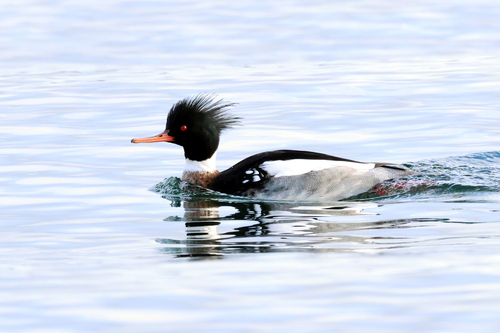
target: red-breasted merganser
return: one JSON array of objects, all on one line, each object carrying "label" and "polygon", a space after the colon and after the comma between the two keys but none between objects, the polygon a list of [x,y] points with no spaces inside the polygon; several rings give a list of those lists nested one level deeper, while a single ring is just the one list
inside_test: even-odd
[{"label": "red-breasted merganser", "polygon": [[266,199],[283,200],[337,200],[350,197],[365,192],[383,181],[410,175],[413,171],[386,163],[365,163],[314,152],[291,150],[278,150],[265,152],[250,156],[224,171],[217,171],[215,161],[221,132],[240,123],[240,118],[232,115],[226,111],[235,104],[215,99],[213,95],[198,95],[180,101],[173,105],[168,115],[165,131],[153,137],[133,139],[131,143],[169,142],[182,146],[186,160],[185,169],[182,176],[184,181],[226,194]]}]

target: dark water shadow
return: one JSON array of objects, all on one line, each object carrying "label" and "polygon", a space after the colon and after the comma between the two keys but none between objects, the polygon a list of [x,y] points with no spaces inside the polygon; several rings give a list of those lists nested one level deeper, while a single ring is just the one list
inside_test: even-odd
[{"label": "dark water shadow", "polygon": [[[157,242],[163,245],[162,252],[178,257],[203,258],[222,258],[227,255],[257,253],[286,252],[359,252],[402,246],[407,242],[406,237],[388,236],[374,230],[383,229],[408,228],[410,222],[437,221],[433,219],[378,220],[379,214],[372,212],[382,205],[376,203],[358,202],[344,202],[320,204],[316,203],[268,202],[222,202],[215,200],[183,201],[184,217],[168,217],[165,221],[185,222],[186,239],[158,238]],[[236,211],[225,215],[219,213],[226,207],[232,207]]]}]

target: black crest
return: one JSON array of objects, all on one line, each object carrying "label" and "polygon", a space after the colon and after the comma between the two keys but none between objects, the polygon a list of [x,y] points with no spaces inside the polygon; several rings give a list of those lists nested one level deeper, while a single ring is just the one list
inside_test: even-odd
[{"label": "black crest", "polygon": [[227,113],[228,109],[237,103],[228,103],[220,99],[216,99],[217,95],[207,94],[198,94],[198,95],[181,100],[172,106],[167,118],[167,124],[178,124],[181,118],[202,119],[206,122],[210,122],[219,132],[240,124],[241,118]]}]

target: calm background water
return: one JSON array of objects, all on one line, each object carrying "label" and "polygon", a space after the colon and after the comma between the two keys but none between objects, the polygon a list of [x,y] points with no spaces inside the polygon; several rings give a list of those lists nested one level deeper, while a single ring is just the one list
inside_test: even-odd
[{"label": "calm background water", "polygon": [[[312,1],[276,1],[271,3],[244,1],[1,1],[0,6],[0,219],[0,331],[10,332],[497,332],[500,325],[500,93],[500,7],[496,1]],[[384,197],[372,192],[340,203],[284,203],[251,201],[179,189],[178,179],[184,166],[182,148],[168,144],[132,145],[129,139],[162,132],[168,109],[176,100],[202,92],[215,93],[237,105],[233,112],[244,118],[244,126],[224,133],[218,159],[220,170],[255,152],[281,148],[313,150],[357,160],[399,162],[423,173],[404,184],[388,183]]]}]

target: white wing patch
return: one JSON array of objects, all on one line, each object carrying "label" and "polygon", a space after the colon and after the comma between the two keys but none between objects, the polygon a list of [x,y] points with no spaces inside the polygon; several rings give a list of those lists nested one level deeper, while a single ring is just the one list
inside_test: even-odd
[{"label": "white wing patch", "polygon": [[[253,168],[246,171],[245,172],[246,176],[247,174],[249,178],[250,176],[253,183],[258,182],[262,180],[260,172],[257,169]],[[251,179],[245,179],[241,182],[244,184],[248,183],[250,180]]]},{"label": "white wing patch", "polygon": [[337,167],[349,167],[354,169],[359,172],[367,171],[375,167],[375,163],[361,163],[342,161],[325,160],[303,159],[295,159],[291,160],[277,160],[264,162],[260,167],[270,175],[276,177],[301,175],[313,171],[317,171]]}]

